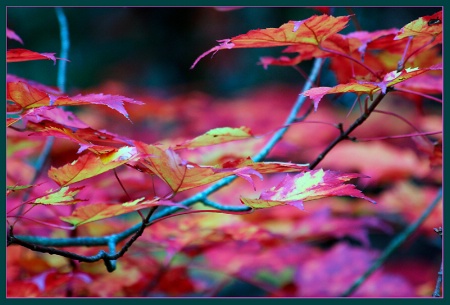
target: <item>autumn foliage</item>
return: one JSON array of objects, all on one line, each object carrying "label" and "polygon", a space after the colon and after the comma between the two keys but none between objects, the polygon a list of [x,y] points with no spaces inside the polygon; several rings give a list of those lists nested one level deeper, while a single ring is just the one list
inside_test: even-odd
[{"label": "autumn foliage", "polygon": [[[276,28],[256,29],[228,39],[218,40],[219,44],[192,60],[191,70],[219,59],[207,55],[242,48],[284,47],[281,57],[260,57],[257,69],[298,68],[300,63],[315,60],[302,93],[282,85],[258,89],[226,102],[199,92],[168,98],[159,97],[115,83],[106,83],[93,91],[72,93],[11,74],[6,78],[7,100],[7,296],[12,297],[118,297],[125,296],[164,297],[209,296],[340,297],[380,256],[389,241],[418,219],[435,199],[442,183],[442,12],[437,9],[435,14],[421,17],[399,28],[341,33],[356,16],[313,15],[301,21],[289,21]],[[434,230],[442,226],[442,203],[438,204],[405,245],[356,289],[350,296],[369,297],[416,297],[433,295],[441,257],[411,256],[412,247],[440,247],[440,238]],[[78,65],[69,58],[59,58],[53,53],[41,53],[24,47],[7,49],[7,65],[40,60]],[[319,74],[328,69],[335,77],[335,83],[321,86]],[[355,96],[354,105],[340,106],[333,100],[348,94]],[[15,29],[7,29],[7,38],[17,44],[24,43]],[[153,125],[170,126],[170,130],[147,130],[149,120]],[[49,154],[41,165],[35,165],[48,147]]]}]

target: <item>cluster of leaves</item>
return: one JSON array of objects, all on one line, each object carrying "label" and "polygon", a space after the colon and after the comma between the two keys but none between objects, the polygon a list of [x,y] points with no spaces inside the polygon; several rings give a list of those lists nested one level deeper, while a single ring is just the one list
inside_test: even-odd
[{"label": "cluster of leaves", "polygon": [[[250,284],[250,294],[266,296],[338,296],[369,267],[380,252],[370,246],[369,232],[393,233],[397,227],[413,221],[434,197],[441,182],[442,141],[435,132],[441,130],[441,116],[414,111],[410,100],[442,93],[441,58],[442,12],[417,19],[401,29],[339,34],[351,17],[314,16],[302,21],[291,21],[277,28],[256,30],[225,40],[199,57],[193,67],[207,54],[224,49],[287,46],[284,52],[299,54],[295,57],[261,58],[260,63],[266,68],[271,65],[293,66],[314,58],[329,58],[339,84],[334,87],[316,87],[301,93],[312,100],[311,114],[306,106],[302,108],[311,120],[294,119],[282,141],[274,148],[269,137],[277,130],[296,98],[285,89],[269,88],[249,95],[244,100],[221,104],[204,95],[181,96],[170,103],[114,84],[106,84],[97,90],[115,94],[81,94],[70,96],[58,89],[12,75],[7,75],[7,142],[8,296],[217,296],[238,281]],[[417,263],[427,276],[414,282],[393,266],[379,270],[356,291],[355,296],[408,296],[431,295],[437,266]],[[357,93],[361,112],[347,115],[328,103],[317,107],[326,94]],[[46,175],[36,179],[40,172],[31,165],[51,136],[56,139],[51,154],[51,166]],[[170,134],[159,133],[157,142],[150,142],[143,126],[150,120],[168,124],[181,121],[185,123]],[[20,49],[8,49],[6,61],[59,60],[52,54]],[[441,226],[442,212],[440,207],[421,228],[422,234],[432,239],[432,228]],[[133,122],[122,134],[111,131],[121,115]],[[400,134],[400,139],[391,142],[357,143],[340,141],[384,138]],[[356,178],[364,178],[371,199],[348,181]],[[266,147],[272,149],[267,162],[254,157]],[[307,123],[329,122],[341,132],[337,139],[331,128]],[[241,177],[224,191],[215,192],[235,176]],[[7,37],[22,42],[12,30],[7,30]],[[402,94],[387,102],[392,91]],[[229,105],[240,117],[230,117]],[[343,129],[343,121],[352,123],[347,131]],[[319,200],[305,208],[304,203],[312,200]],[[203,205],[213,206],[215,210],[204,210]],[[272,109],[276,97],[277,111]],[[137,100],[125,96],[140,96]]]}]

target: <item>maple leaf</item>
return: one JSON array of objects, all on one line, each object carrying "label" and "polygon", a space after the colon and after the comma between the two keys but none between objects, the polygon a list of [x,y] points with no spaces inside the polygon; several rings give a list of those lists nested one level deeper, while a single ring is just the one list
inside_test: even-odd
[{"label": "maple leaf", "polygon": [[400,72],[394,71],[386,74],[381,82],[376,82],[356,81],[345,84],[340,84],[334,87],[318,87],[310,89],[302,93],[302,94],[311,98],[314,102],[314,107],[316,111],[320,101],[324,95],[335,93],[341,93],[352,92],[360,94],[368,94],[371,96],[375,93],[380,91],[386,93],[387,88],[405,81],[423,73],[433,70],[442,70],[442,64],[438,64],[424,69],[414,68],[406,68]]},{"label": "maple leaf", "polygon": [[178,192],[197,187],[216,181],[228,176],[235,175],[243,178],[249,182],[254,186],[250,175],[255,175],[262,178],[261,173],[285,172],[302,171],[307,169],[306,165],[281,162],[253,162],[250,157],[246,158],[236,159],[232,161],[227,161],[222,164],[214,166],[203,166],[184,160],[172,149],[161,146],[146,144],[135,140],[135,145],[142,158],[139,159],[139,164],[145,167],[129,165],[135,168],[156,175],[161,179],[167,183],[174,192]]},{"label": "maple leaf", "polygon": [[303,202],[333,196],[348,196],[361,198],[369,201],[375,204],[375,201],[365,196],[351,184],[344,184],[347,180],[360,177],[367,177],[357,174],[343,174],[339,172],[331,171],[324,171],[321,169],[298,174],[293,177],[287,175],[284,180],[274,187],[261,193],[259,199],[241,198],[242,203],[253,208],[264,208],[286,204],[294,206],[303,210]]},{"label": "maple leaf", "polygon": [[23,42],[21,38],[13,31],[11,29],[7,28],[6,31],[6,35],[8,39],[10,39],[15,40],[21,43],[22,45],[23,43]]},{"label": "maple leaf", "polygon": [[295,58],[290,58],[286,56],[282,56],[278,58],[266,57],[260,58],[260,64],[266,69],[268,65],[272,65],[289,66],[296,65],[303,61],[312,59],[313,58],[320,58],[333,57],[339,56],[322,48],[345,54],[349,52],[349,44],[344,35],[337,34],[333,34],[326,38],[326,40],[320,42],[320,46],[315,44],[297,44],[289,46],[283,50],[283,53],[296,53],[300,54],[294,57]]},{"label": "maple leaf", "polygon": [[27,202],[29,204],[57,205],[72,205],[84,200],[79,199],[75,199],[75,197],[84,186],[72,188],[66,186],[57,191],[50,190],[47,195],[42,196],[35,199]]},{"label": "maple leaf", "polygon": [[20,82],[11,82],[7,83],[7,99],[15,103],[24,109],[46,106],[50,105],[50,98],[47,93],[23,82],[19,81]]},{"label": "maple leaf", "polygon": [[224,162],[221,166],[221,168],[235,168],[248,167],[258,171],[263,174],[270,173],[293,172],[302,171],[306,171],[308,168],[308,164],[297,164],[285,162],[255,162],[249,157]]},{"label": "maple leaf", "polygon": [[442,27],[443,21],[442,14],[442,10],[430,16],[424,16],[417,19],[409,23],[402,28],[394,39],[396,40],[405,38],[411,36],[436,36],[442,34]]},{"label": "maple leaf", "polygon": [[178,144],[172,149],[177,149],[188,148],[190,149],[198,147],[207,146],[239,140],[246,139],[254,137],[250,129],[243,126],[239,128],[235,128],[227,127],[217,128],[210,130],[204,134],[197,137],[191,140],[186,141],[182,144]]},{"label": "maple leaf", "polygon": [[133,160],[138,157],[135,147],[125,146],[111,152],[101,155],[97,155],[90,152],[86,153],[76,160],[71,163],[58,168],[51,167],[48,173],[49,177],[61,186],[65,186],[101,174]]},{"label": "maple leaf", "polygon": [[136,142],[136,146],[139,152],[143,155],[148,155],[148,158],[142,158],[138,161],[148,169],[150,174],[154,174],[167,183],[174,192],[182,191],[204,185],[234,174],[243,178],[253,184],[249,174],[257,175],[262,178],[259,173],[249,168],[235,168],[223,170],[210,166],[201,166],[182,159],[176,152],[169,148],[167,149],[153,145],[149,145],[144,143]]},{"label": "maple leaf", "polygon": [[12,50],[7,50],[7,62],[19,62],[37,60],[51,60],[55,63],[56,63],[56,59],[54,55],[56,53],[39,53],[25,49],[10,49]]},{"label": "maple leaf", "polygon": [[28,84],[21,81],[16,82],[11,82],[7,83],[7,99],[12,101],[25,109],[47,106],[66,106],[83,105],[96,104],[105,105],[117,111],[129,119],[128,115],[123,105],[124,102],[141,105],[144,103],[123,96],[104,94],[98,94],[78,95],[73,97],[63,96],[55,96],[44,91],[38,89]]},{"label": "maple leaf", "polygon": [[138,199],[120,204],[108,204],[104,203],[87,205],[75,209],[71,215],[66,217],[60,217],[60,219],[73,225],[74,226],[79,226],[91,222],[109,218],[155,206],[175,206],[186,209],[185,206],[166,201],[161,201],[157,198],[151,200],[147,200],[143,197]]},{"label": "maple leaf", "polygon": [[133,99],[122,96],[105,94],[97,94],[79,95],[72,97],[60,97],[55,101],[55,105],[75,105],[96,104],[105,105],[112,109],[117,111],[129,119],[128,114],[123,105],[124,102],[141,105],[145,103]]},{"label": "maple leaf", "polygon": [[252,30],[247,33],[229,39],[219,40],[220,44],[205,52],[198,57],[192,65],[190,69],[194,68],[198,61],[210,53],[225,49],[240,48],[253,48],[270,47],[294,45],[303,43],[308,44],[318,45],[329,36],[336,33],[345,28],[349,20],[350,16],[335,17],[326,15],[319,16],[315,15],[307,19],[300,21],[290,21],[282,25],[278,28],[271,28]]},{"label": "maple leaf", "polygon": [[12,74],[7,74],[6,78],[6,82],[8,83],[13,82],[20,82],[28,84],[39,90],[49,93],[53,95],[61,95],[62,93],[58,87],[52,86],[48,86],[35,81],[20,77],[17,76]]},{"label": "maple leaf", "polygon": [[[28,113],[24,117],[33,114],[33,121],[39,121],[38,123],[32,122],[27,122],[27,129],[36,132],[30,133],[30,136],[37,135],[54,136],[60,138],[64,138],[80,145],[80,148],[77,153],[80,153],[87,149],[97,154],[109,153],[116,150],[116,147],[125,145],[132,144],[132,140],[104,131],[99,131],[88,127],[69,112],[65,112],[61,109],[57,108],[50,111],[44,109],[44,113],[41,114],[42,107]],[[49,117],[49,114],[55,118],[55,120],[65,123],[64,119],[68,118],[68,124],[73,126],[68,126],[62,125],[54,121],[50,121],[46,120],[40,121],[40,116]],[[104,145],[94,144],[95,143],[109,144],[108,146]],[[54,116],[58,114],[58,118]],[[36,116],[39,118],[36,120]]]},{"label": "maple leaf", "polygon": [[[357,50],[359,53],[364,54],[367,48],[368,44],[375,40],[391,35],[390,37],[398,32],[398,28],[393,28],[385,30],[379,30],[371,32],[363,31],[356,31],[348,34],[343,37],[348,41],[349,45],[349,51],[352,52]],[[392,39],[389,40],[392,42]]]},{"label": "maple leaf", "polygon": [[139,141],[135,141],[135,146],[138,151],[144,157],[139,160],[140,164],[144,165],[150,172],[156,175],[170,186],[172,190],[177,191],[180,187],[185,177],[187,168],[186,164],[176,152],[171,149],[164,149],[163,147],[159,147],[155,145],[150,145]]}]

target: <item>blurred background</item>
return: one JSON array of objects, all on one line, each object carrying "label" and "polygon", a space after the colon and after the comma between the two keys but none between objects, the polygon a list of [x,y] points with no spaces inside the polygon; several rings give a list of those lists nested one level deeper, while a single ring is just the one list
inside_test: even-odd
[{"label": "blurred background", "polygon": [[[298,72],[291,68],[281,67],[269,67],[266,71],[257,63],[260,56],[278,56],[284,47],[257,49],[245,49],[225,50],[215,54],[213,60],[209,54],[191,71],[190,66],[199,55],[217,45],[217,40],[226,39],[259,28],[277,27],[290,20],[300,20],[322,13],[320,8],[288,7],[278,8],[267,7],[234,8],[190,7],[142,7],[86,8],[70,7],[64,9],[68,19],[71,43],[67,76],[67,87],[69,92],[96,87],[107,81],[117,81],[131,87],[146,88],[165,97],[173,96],[195,90],[223,97],[231,97],[244,90],[262,86],[267,83],[285,83],[300,86],[304,79]],[[59,27],[54,8],[40,8],[8,7],[7,12],[7,26],[18,34],[24,42],[23,47],[38,52],[54,52],[58,54],[60,50]],[[335,16],[355,15],[363,30],[371,31],[380,29],[399,28],[419,17],[437,12],[441,8],[419,7],[356,7],[352,8],[336,7],[329,13]],[[33,61],[8,65],[8,72],[49,85],[56,85],[57,68],[50,69],[48,61]],[[351,21],[342,34],[355,31],[355,24]],[[21,47],[20,43],[8,39],[8,48]],[[324,75],[321,81],[333,85],[333,77]],[[299,67],[308,72],[312,62],[304,62]]]},{"label": "blurred background", "polygon": [[[278,27],[290,20],[301,20],[323,13],[323,8],[285,7],[220,8],[206,7],[185,8],[137,7],[93,8],[64,7],[68,22],[71,42],[67,72],[67,94],[92,93],[117,94],[143,101],[145,105],[125,105],[133,124],[115,111],[100,105],[77,107],[77,116],[94,129],[102,129],[148,143],[167,140],[176,143],[196,136],[216,127],[226,126],[237,127],[245,125],[251,128],[255,135],[269,135],[282,125],[306,79],[294,68],[270,66],[267,70],[257,63],[262,56],[279,56],[283,47],[272,48],[224,50],[204,57],[193,70],[189,68],[199,55],[217,45],[217,40],[230,38],[258,28]],[[373,249],[383,251],[394,236],[416,219],[434,197],[442,182],[441,166],[430,170],[428,157],[419,151],[410,138],[362,143],[341,143],[321,164],[324,168],[365,174],[372,179],[361,179],[359,187],[365,194],[378,200],[378,205],[346,199],[325,200],[309,205],[307,213],[290,209],[270,209],[245,218],[245,226],[251,223],[292,237],[292,245],[287,240],[287,250],[279,255],[280,262],[297,271],[299,264],[285,259],[287,254],[298,255],[298,246],[310,242],[304,259],[315,260],[316,256],[310,256],[311,250],[329,249],[337,244],[354,239],[339,235],[341,230],[359,231],[370,227],[369,239]],[[441,261],[441,240],[432,229],[442,225],[442,204],[410,241],[394,254],[384,267],[389,277],[374,279],[363,296],[430,296]],[[345,94],[337,98],[327,98],[309,118],[314,124],[293,125],[283,139],[270,154],[268,160],[287,161],[302,163],[311,162],[339,133],[333,124],[342,121],[346,127],[360,115],[358,107],[348,116],[354,96]],[[7,26],[23,39],[24,45],[8,39],[8,48],[23,48],[42,53],[55,53],[59,58],[60,46],[59,25],[54,8],[8,7],[7,12]],[[355,15],[362,30],[370,31],[402,27],[416,18],[437,13],[441,7],[336,7],[327,12],[334,16]],[[420,98],[391,94],[379,108],[400,115],[424,132],[442,130],[442,104]],[[356,137],[366,138],[413,133],[411,126],[391,115],[373,114],[355,133]],[[58,66],[49,61],[31,61],[8,64],[8,73],[56,87]],[[185,152],[183,158],[203,164],[215,164],[217,158],[252,156],[259,149],[256,144],[244,142],[241,146],[220,146],[216,149]],[[325,272],[304,272],[318,276],[336,276],[332,286],[349,285],[341,276],[355,266],[349,261],[362,262],[349,255],[347,248],[334,248],[346,250],[341,254],[311,262],[311,266],[330,266]],[[74,160],[79,145],[63,139],[56,139],[51,155],[50,165],[57,167]],[[149,177],[138,176],[134,170],[126,168],[119,174],[135,195],[148,196]],[[103,196],[116,200],[123,195],[114,177],[109,180],[102,176],[91,185],[98,197],[101,189],[107,190]],[[239,283],[218,291],[217,296],[258,295],[262,292]],[[223,204],[238,205],[243,186],[238,183],[234,191],[215,194],[213,199]],[[97,279],[97,285],[87,285],[90,295],[96,295],[112,283],[106,271],[92,276]],[[294,293],[287,288],[286,295],[323,295],[322,291],[308,291],[308,285],[299,273],[296,283],[302,288]],[[336,86],[333,72],[323,68],[320,80],[322,86]],[[377,230],[377,224],[365,219],[368,214],[392,226],[392,232],[388,233]],[[228,263],[231,256],[240,262],[245,251],[231,249],[228,258],[211,262]],[[347,225],[347,215],[362,221],[360,229]],[[319,279],[310,284],[314,288],[327,285],[329,279]],[[269,257],[260,257],[263,266],[273,259],[272,249],[268,248]],[[303,62],[299,66],[306,74],[310,71],[312,62]],[[341,34],[356,31],[355,23],[351,21]],[[251,254],[248,259],[249,264],[260,262]],[[403,286],[392,280],[402,277]],[[276,285],[285,284],[277,275]],[[23,226],[35,234],[34,226]],[[424,104],[425,116],[417,106]],[[334,264],[336,258],[342,258],[342,264]],[[141,259],[138,248],[133,255]],[[138,264],[129,264],[135,268],[144,269]],[[266,185],[276,185],[269,178]],[[329,226],[333,218],[339,223]],[[219,254],[228,253],[219,247]],[[151,278],[151,269],[144,277]],[[115,219],[112,227],[119,228]],[[37,139],[26,136],[28,141]],[[169,232],[163,228],[161,234]]]}]

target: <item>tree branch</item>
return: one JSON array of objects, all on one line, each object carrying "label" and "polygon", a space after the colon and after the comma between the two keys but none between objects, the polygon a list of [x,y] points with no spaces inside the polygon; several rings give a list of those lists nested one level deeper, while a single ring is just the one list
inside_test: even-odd
[{"label": "tree branch", "polygon": [[333,148],[340,142],[345,139],[349,139],[349,134],[355,129],[363,123],[375,109],[381,101],[387,94],[380,93],[376,99],[364,113],[346,130],[344,132],[342,129],[340,134],[333,142],[329,144],[327,148],[310,164],[309,169],[311,170],[315,168]]},{"label": "tree branch", "polygon": [[341,296],[346,297],[351,295],[372,273],[378,269],[395,250],[399,248],[402,243],[420,226],[431,213],[436,206],[439,204],[442,197],[442,188],[440,188],[435,198],[429,206],[425,210],[419,218],[414,223],[409,226],[401,233],[395,237],[383,252],[380,256],[364,274],[353,283]]},{"label": "tree branch", "polygon": [[[53,238],[25,235],[17,236],[14,240],[20,240],[31,245],[36,245],[52,247],[81,246],[98,246],[107,245],[111,239],[119,242],[132,235],[140,229],[142,225],[139,223],[126,230],[119,233],[101,237],[87,237],[65,238]],[[277,131],[269,141],[253,159],[256,162],[263,160],[274,146],[279,142],[288,129],[289,125],[295,121],[299,110],[306,100],[306,96],[300,95],[297,100],[286,120],[284,127]],[[202,191],[178,203],[185,206],[190,206],[198,202],[204,201],[210,195],[235,180],[237,176],[229,176],[219,181]],[[322,62],[322,59],[318,58],[314,62],[312,71],[310,77],[304,85],[302,92],[310,89],[319,73]],[[179,210],[179,207],[167,207],[153,214],[149,221],[151,222],[158,219],[172,214]]]},{"label": "tree branch", "polygon": [[[443,273],[443,261],[441,261],[441,264],[436,283],[435,289],[432,295],[434,297],[440,297],[441,295],[441,289]],[[439,228],[435,228],[436,233],[440,235],[441,239],[441,243],[442,241],[442,237],[443,231],[441,227]]]},{"label": "tree branch", "polygon": [[247,206],[229,206],[223,205],[213,201],[206,198],[202,200],[202,203],[206,205],[220,210],[227,211],[247,211],[251,210],[251,208]]}]

